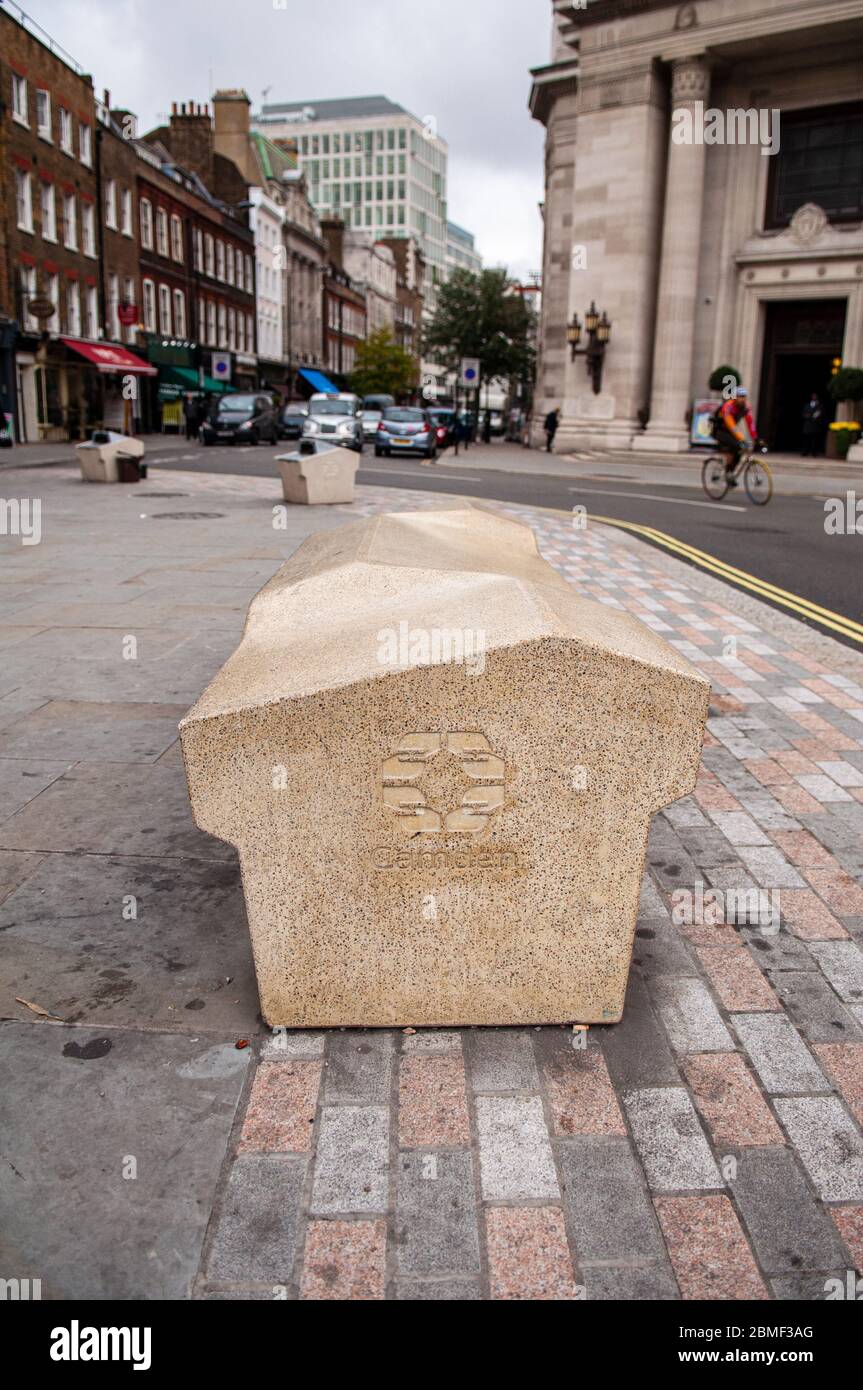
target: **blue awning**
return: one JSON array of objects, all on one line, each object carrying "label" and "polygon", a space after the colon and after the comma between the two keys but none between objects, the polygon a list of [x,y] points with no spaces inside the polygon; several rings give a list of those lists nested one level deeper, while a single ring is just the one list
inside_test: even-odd
[{"label": "blue awning", "polygon": [[300,373],[313,388],[315,392],[339,395],[339,388],[320,372],[312,369],[307,369],[299,368]]}]

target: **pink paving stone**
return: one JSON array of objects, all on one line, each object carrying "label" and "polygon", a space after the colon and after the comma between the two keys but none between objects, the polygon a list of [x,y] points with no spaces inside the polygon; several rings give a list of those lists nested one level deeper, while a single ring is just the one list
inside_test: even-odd
[{"label": "pink paving stone", "polygon": [[703,632],[688,625],[681,625],[678,629],[679,634],[698,646],[705,648],[711,646],[711,641]]},{"label": "pink paving stone", "polygon": [[598,1048],[592,1047],[581,1051],[573,1050],[549,1064],[545,1071],[549,1100],[555,1132],[561,1134],[626,1135],[626,1129],[602,1053]]},{"label": "pink paving stone", "polygon": [[804,669],[813,674],[825,674],[829,673],[829,669],[806,653],[794,650],[786,652],[786,656],[795,661]]},{"label": "pink paving stone", "polygon": [[803,686],[820,695],[838,708],[842,709],[857,708],[856,701],[844,692],[830,685],[827,681],[810,678],[801,682]]},{"label": "pink paving stone", "polygon": [[725,811],[735,811],[743,809],[740,803],[720,784],[698,784],[693,794],[703,810]]},{"label": "pink paving stone", "polygon": [[755,1011],[780,1011],[781,1004],[770,985],[747,950],[739,945],[734,946],[702,947],[697,949],[697,954],[711,983],[719,996],[721,1002],[728,1011],[750,1012]]},{"label": "pink paving stone", "polygon": [[780,912],[792,934],[800,939],[811,941],[841,939],[847,937],[848,933],[811,889],[780,889]]},{"label": "pink paving stone", "polygon": [[783,1144],[785,1140],[777,1123],[739,1053],[696,1054],[687,1060],[684,1069],[698,1108],[711,1130],[715,1145],[754,1146]]},{"label": "pink paving stone", "polygon": [[833,760],[837,751],[859,751],[859,743],[833,730],[831,734],[808,739],[796,739],[792,740],[794,747],[805,756],[815,761],[824,760]]},{"label": "pink paving stone", "polygon": [[703,747],[708,747],[719,746],[719,741],[709,730],[705,730],[703,738]]},{"label": "pink paving stone", "polygon": [[846,738],[847,736],[836,730],[832,723],[821,715],[809,710],[796,713],[793,717],[796,722],[813,734],[820,737],[830,738],[835,737]]},{"label": "pink paving stone", "polygon": [[714,693],[711,698],[711,704],[723,713],[744,713],[745,707],[740,700],[733,696]]},{"label": "pink paving stone", "polygon": [[739,938],[735,929],[732,925],[724,923],[714,925],[693,923],[680,925],[679,929],[687,939],[700,947],[739,947]]},{"label": "pink paving stone", "polygon": [[794,775],[803,773],[808,774],[817,774],[820,770],[817,765],[796,750],[777,750],[773,755],[773,759],[789,772]]},{"label": "pink paving stone", "polygon": [[824,900],[833,913],[840,915],[854,915],[863,913],[863,890],[843,870],[809,868],[802,870],[806,879]]},{"label": "pink paving stone", "polygon": [[771,789],[773,795],[787,811],[794,815],[810,815],[827,814],[826,809],[807,791],[794,782],[785,786],[775,785]]},{"label": "pink paving stone", "polygon": [[788,778],[786,770],[776,762],[769,758],[744,760],[744,766],[749,773],[765,786],[782,783],[787,783]]},{"label": "pink paving stone", "polygon": [[302,1299],[315,1300],[366,1301],[384,1299],[385,1288],[386,1221],[330,1221],[318,1220],[309,1222],[306,1236],[300,1294]]},{"label": "pink paving stone", "polygon": [[863,788],[859,787],[848,789],[853,797],[858,801],[863,802]]},{"label": "pink paving stone", "polygon": [[790,860],[799,867],[832,867],[836,862],[833,856],[807,831],[772,831],[772,838]]},{"label": "pink paving stone", "polygon": [[815,1045],[814,1049],[858,1123],[863,1125],[863,1043],[830,1043]]},{"label": "pink paving stone", "polygon": [[401,1146],[406,1148],[469,1145],[470,1133],[466,1099],[464,1060],[461,1055],[437,1056],[411,1056],[401,1058],[399,1077],[399,1133]]},{"label": "pink paving stone", "polygon": [[660,1197],[655,1199],[655,1205],[674,1271],[683,1299],[719,1301],[747,1299],[767,1300],[768,1295],[729,1199],[723,1195],[716,1196]]},{"label": "pink paving stone", "polygon": [[831,1208],[830,1211],[835,1224],[853,1259],[855,1268],[858,1274],[863,1274],[863,1204],[843,1207]]},{"label": "pink paving stone", "polygon": [[312,1130],[321,1075],[321,1063],[313,1061],[299,1062],[262,1062],[255,1075],[238,1146],[239,1152],[305,1152],[311,1148]]},{"label": "pink paving stone", "polygon": [[764,674],[776,674],[777,668],[762,657],[750,652],[743,650],[740,654],[740,658],[741,662],[757,672]]},{"label": "pink paving stone", "polygon": [[500,1300],[575,1300],[578,1296],[562,1213],[558,1208],[545,1206],[528,1208],[491,1207],[486,1211],[487,1243],[492,1298]]}]

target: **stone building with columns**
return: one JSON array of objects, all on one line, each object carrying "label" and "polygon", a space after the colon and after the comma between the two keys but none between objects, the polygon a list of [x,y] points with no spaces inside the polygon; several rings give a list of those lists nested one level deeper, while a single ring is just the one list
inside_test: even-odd
[{"label": "stone building with columns", "polygon": [[[551,63],[533,71],[529,110],[546,128],[543,287],[534,431],[554,405],[561,411],[555,448],[563,453],[579,447],[671,452],[688,448],[688,416],[694,400],[709,397],[708,377],[720,363],[737,367],[750,390],[760,431],[773,448],[797,448],[802,406],[814,389],[833,412],[826,386],[836,362],[863,366],[863,0],[554,0]],[[567,329],[576,313],[582,322],[592,302],[612,321],[597,392],[581,352],[574,356]]]}]

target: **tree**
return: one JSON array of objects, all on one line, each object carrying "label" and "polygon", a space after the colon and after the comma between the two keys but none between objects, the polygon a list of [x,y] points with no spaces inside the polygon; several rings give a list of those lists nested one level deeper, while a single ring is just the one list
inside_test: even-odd
[{"label": "tree", "polygon": [[517,377],[527,380],[533,376],[534,352],[529,340],[533,314],[504,268],[482,270],[479,275],[460,269],[440,288],[435,316],[425,335],[425,349],[437,353],[451,370],[457,370],[461,357],[479,357],[482,378]]},{"label": "tree", "polygon": [[407,396],[415,389],[418,382],[418,370],[416,360],[409,352],[394,341],[392,334],[388,328],[381,328],[357,344],[354,370],[350,378],[352,390],[361,397],[372,394],[389,394],[398,399]]}]

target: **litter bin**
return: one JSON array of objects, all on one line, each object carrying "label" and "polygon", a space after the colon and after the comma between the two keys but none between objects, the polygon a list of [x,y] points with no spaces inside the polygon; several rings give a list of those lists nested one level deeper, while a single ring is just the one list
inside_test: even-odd
[{"label": "litter bin", "polygon": [[128,462],[142,460],[145,450],[143,441],[112,431],[101,430],[93,432],[89,441],[76,445],[76,452],[83,480],[88,482],[113,483],[124,481],[138,481],[138,477],[121,477],[120,459],[125,459],[124,470],[128,472]]},{"label": "litter bin", "polygon": [[611,1023],[621,1018],[651,815],[694,788],[710,686],[686,659],[631,615],[585,599],[539,556],[531,529],[476,505],[380,515],[310,537],[252,602],[241,643],[179,727],[196,824],[238,848],[263,1016],[272,1027]]}]

